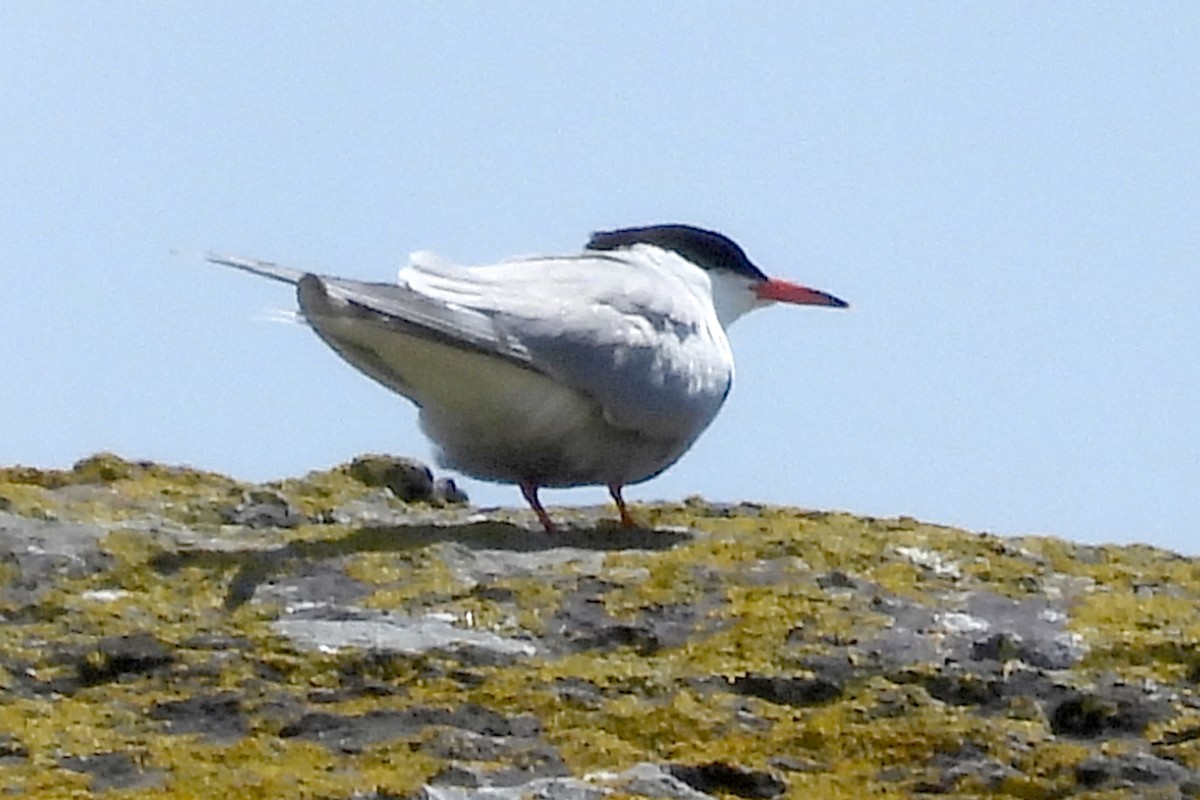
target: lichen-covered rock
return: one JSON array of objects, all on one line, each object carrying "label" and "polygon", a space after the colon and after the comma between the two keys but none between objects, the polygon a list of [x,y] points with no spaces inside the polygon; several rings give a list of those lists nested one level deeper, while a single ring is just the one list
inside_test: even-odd
[{"label": "lichen-covered rock", "polygon": [[16,796],[83,797],[119,791],[121,797],[371,798],[600,800],[605,797],[898,798],[925,794],[964,798],[1185,797],[1200,796],[1200,562],[1147,547],[1092,547],[1046,538],[1001,539],[922,523],[701,500],[633,509],[644,530],[616,528],[610,508],[556,509],[564,529],[549,536],[524,509],[479,513],[419,463],[377,456],[259,487],[191,468],[171,467],[101,454],[64,471],[0,467],[0,791]]},{"label": "lichen-covered rock", "polygon": [[467,495],[450,478],[434,478],[432,471],[428,466],[414,459],[372,454],[358,457],[345,467],[346,474],[367,486],[388,488],[395,497],[407,502],[426,502],[438,505],[469,503]]}]

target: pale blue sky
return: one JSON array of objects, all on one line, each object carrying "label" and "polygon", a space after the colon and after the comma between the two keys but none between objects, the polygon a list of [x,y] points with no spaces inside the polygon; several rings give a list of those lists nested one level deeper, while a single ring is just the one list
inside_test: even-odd
[{"label": "pale blue sky", "polygon": [[[901,514],[998,533],[1051,533],[1088,541],[1143,541],[1200,552],[1200,7],[1192,3],[554,3],[4,3],[0,15],[0,462],[62,467],[96,450],[199,466],[258,481],[330,466],[367,450],[430,457],[408,404],[352,371],[304,328],[264,322],[263,310],[293,306],[287,288],[169,253],[212,249],[368,279],[390,279],[409,251],[428,248],[459,262],[484,262],[519,253],[576,251],[593,229],[677,220],[717,228],[738,240],[765,272],[809,283],[850,300],[849,312],[776,308],[750,315],[731,330],[739,374],[724,412],[692,451],[663,477],[629,490],[631,499],[757,500],[883,516]],[[515,488],[463,481],[483,504],[520,505]],[[602,502],[600,489],[544,493],[548,504]]]}]

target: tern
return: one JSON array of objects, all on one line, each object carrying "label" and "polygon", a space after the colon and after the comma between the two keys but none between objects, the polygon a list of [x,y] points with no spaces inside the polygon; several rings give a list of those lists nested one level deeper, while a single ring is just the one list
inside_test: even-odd
[{"label": "tern", "polygon": [[320,338],[355,368],[416,404],[422,429],[436,446],[439,465],[483,480],[516,484],[547,533],[556,529],[538,497],[540,487],[607,486],[624,526],[636,526],[622,496],[622,487],[654,478],[676,462],[715,418],[733,385],[734,359],[725,330],[746,312],[775,303],[843,308],[848,304],[833,295],[763,274],[734,241],[717,232],[680,224],[664,224],[596,232],[580,254],[513,258],[493,265],[458,266],[427,252],[414,252],[394,283],[363,282],[292,269],[275,263],[209,254],[208,261],[295,285],[301,316]]}]

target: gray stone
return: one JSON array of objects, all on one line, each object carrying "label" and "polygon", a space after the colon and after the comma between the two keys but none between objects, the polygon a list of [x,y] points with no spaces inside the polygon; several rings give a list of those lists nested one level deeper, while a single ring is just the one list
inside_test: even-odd
[{"label": "gray stone", "polygon": [[652,798],[666,798],[666,800],[711,800],[711,796],[694,788],[660,765],[648,763],[642,763],[620,773],[614,783],[627,793],[641,795]]},{"label": "gray stone", "polygon": [[737,677],[728,685],[736,693],[760,698],[774,703],[800,707],[823,704],[839,698],[843,692],[842,686],[837,682],[819,677],[745,675]]},{"label": "gray stone", "polygon": [[427,785],[422,787],[419,796],[422,800],[602,800],[609,792],[605,789],[576,778],[549,778],[535,780],[517,786],[467,788],[455,786],[443,786]]},{"label": "gray stone", "polygon": [[405,502],[428,502],[433,499],[434,485],[432,473],[428,466],[415,459],[376,455],[366,455],[354,459],[348,467],[349,475],[365,485],[387,487],[399,499]]},{"label": "gray stone", "polygon": [[434,481],[432,494],[434,501],[440,504],[464,504],[469,503],[469,498],[466,492],[459,488],[454,480],[450,478],[439,478]]},{"label": "gray stone", "polygon": [[415,654],[438,650],[452,651],[460,647],[477,648],[504,656],[532,657],[540,651],[534,641],[508,638],[490,632],[458,627],[443,619],[432,617],[413,617],[403,614],[361,609],[343,609],[330,618],[331,610],[317,608],[297,612],[271,623],[274,630],[304,648],[334,650],[346,648],[359,648]]},{"label": "gray stone", "polygon": [[253,529],[274,527],[293,528],[306,523],[308,519],[285,498],[277,492],[265,489],[257,489],[244,492],[241,501],[235,505],[225,507],[219,510],[222,520],[227,524],[239,525]]},{"label": "gray stone", "polygon": [[768,772],[746,768],[739,765],[722,762],[710,762],[698,765],[674,764],[667,768],[670,774],[698,791],[708,794],[732,794],[752,800],[769,800],[782,794],[787,786],[782,780]]},{"label": "gray stone", "polygon": [[59,759],[59,764],[67,769],[89,775],[91,790],[97,792],[109,790],[130,790],[160,788],[165,785],[165,774],[159,770],[143,770],[138,765],[138,760],[128,753],[122,752],[108,752],[64,757]]},{"label": "gray stone", "polygon": [[112,566],[112,558],[100,548],[100,542],[108,533],[100,526],[67,522],[35,520],[0,511],[0,564],[10,564],[14,574],[0,590],[0,597],[19,605],[34,604],[60,578],[81,578],[104,571]]},{"label": "gray stone", "polygon": [[1113,755],[1098,755],[1087,758],[1078,765],[1075,773],[1077,782],[1083,787],[1090,790],[1158,785],[1176,785],[1182,787],[1190,787],[1189,794],[1193,795],[1200,786],[1200,778],[1195,770],[1189,769],[1181,764],[1143,752],[1129,752]]},{"label": "gray stone", "polygon": [[248,732],[247,718],[242,709],[239,695],[232,692],[211,695],[200,695],[183,700],[157,703],[150,709],[148,716],[152,719],[164,722],[167,732],[173,734],[201,734],[215,742],[234,741]]},{"label": "gray stone", "polygon": [[398,711],[378,710],[355,716],[316,712],[306,714],[279,730],[281,738],[300,738],[318,742],[333,750],[348,753],[360,752],[369,745],[392,739],[410,737],[431,726],[448,726],[488,737],[515,737],[531,739],[541,734],[540,725],[535,718],[528,716],[506,717],[494,711],[472,704],[465,704],[453,709],[416,707]]}]

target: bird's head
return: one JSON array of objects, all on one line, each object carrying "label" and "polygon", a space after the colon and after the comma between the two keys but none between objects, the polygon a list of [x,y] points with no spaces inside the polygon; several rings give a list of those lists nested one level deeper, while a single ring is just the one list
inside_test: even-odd
[{"label": "bird's head", "polygon": [[616,250],[642,244],[672,252],[707,273],[712,287],[713,306],[722,325],[726,327],[746,312],[775,302],[843,308],[849,304],[833,295],[785,280],[769,277],[754,265],[740,246],[720,233],[682,224],[664,224],[593,233],[586,249],[598,251]]}]

